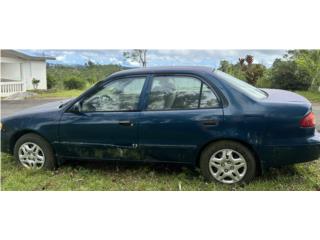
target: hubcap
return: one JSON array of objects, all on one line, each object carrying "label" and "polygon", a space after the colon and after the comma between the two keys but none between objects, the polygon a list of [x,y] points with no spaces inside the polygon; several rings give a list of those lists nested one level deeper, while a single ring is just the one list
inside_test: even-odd
[{"label": "hubcap", "polygon": [[45,156],[42,149],[36,144],[31,142],[26,142],[20,146],[18,153],[19,155],[19,160],[23,166],[29,169],[40,169],[43,167],[45,160]]},{"label": "hubcap", "polygon": [[220,182],[225,183],[232,184],[241,181],[245,175],[247,170],[247,164],[245,158],[238,152],[234,150],[230,149],[223,149],[214,153],[211,157],[209,163],[209,168],[210,172],[215,179]]}]

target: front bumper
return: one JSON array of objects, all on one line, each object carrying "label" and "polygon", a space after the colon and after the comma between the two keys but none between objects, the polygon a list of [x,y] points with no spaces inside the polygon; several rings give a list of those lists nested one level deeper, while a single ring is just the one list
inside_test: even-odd
[{"label": "front bumper", "polygon": [[10,145],[9,141],[9,137],[7,136],[7,132],[5,130],[1,130],[1,152],[10,153],[11,153]]},{"label": "front bumper", "polygon": [[320,133],[316,131],[315,135],[309,138],[301,140],[296,140],[298,141],[293,140],[292,144],[282,145],[273,145],[264,147],[259,155],[260,155],[261,164],[263,169],[298,163],[306,162],[316,160],[320,158]]}]

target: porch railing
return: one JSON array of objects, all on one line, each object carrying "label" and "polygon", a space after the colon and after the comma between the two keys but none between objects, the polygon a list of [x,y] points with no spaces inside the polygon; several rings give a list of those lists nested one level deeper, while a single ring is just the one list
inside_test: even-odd
[{"label": "porch railing", "polygon": [[1,90],[1,97],[6,97],[11,95],[15,93],[22,92],[24,91],[24,83],[22,82],[0,82]]}]

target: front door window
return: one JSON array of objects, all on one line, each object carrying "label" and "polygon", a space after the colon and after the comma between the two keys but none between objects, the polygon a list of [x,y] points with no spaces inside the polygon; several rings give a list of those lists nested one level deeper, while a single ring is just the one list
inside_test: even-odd
[{"label": "front door window", "polygon": [[81,111],[86,112],[98,112],[121,111],[134,111],[138,109],[138,104],[145,80],[145,77],[139,77],[135,78],[118,79],[104,86],[104,88],[100,90],[91,96],[82,101]]}]

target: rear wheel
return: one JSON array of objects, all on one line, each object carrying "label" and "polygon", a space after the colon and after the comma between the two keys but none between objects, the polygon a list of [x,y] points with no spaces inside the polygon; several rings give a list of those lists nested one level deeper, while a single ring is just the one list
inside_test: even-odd
[{"label": "rear wheel", "polygon": [[53,152],[52,148],[48,142],[40,136],[36,134],[30,133],[26,134],[19,138],[15,145],[14,150],[14,155],[18,163],[22,166],[28,169],[38,170],[43,168],[53,170],[56,166],[56,161]]},{"label": "rear wheel", "polygon": [[247,183],[251,181],[254,177],[256,173],[256,162],[254,156],[250,150],[242,144],[237,142],[231,141],[218,141],[220,142],[213,143],[206,147],[202,153],[200,159],[200,168],[202,173],[206,179],[210,181],[214,181],[226,184]]}]

